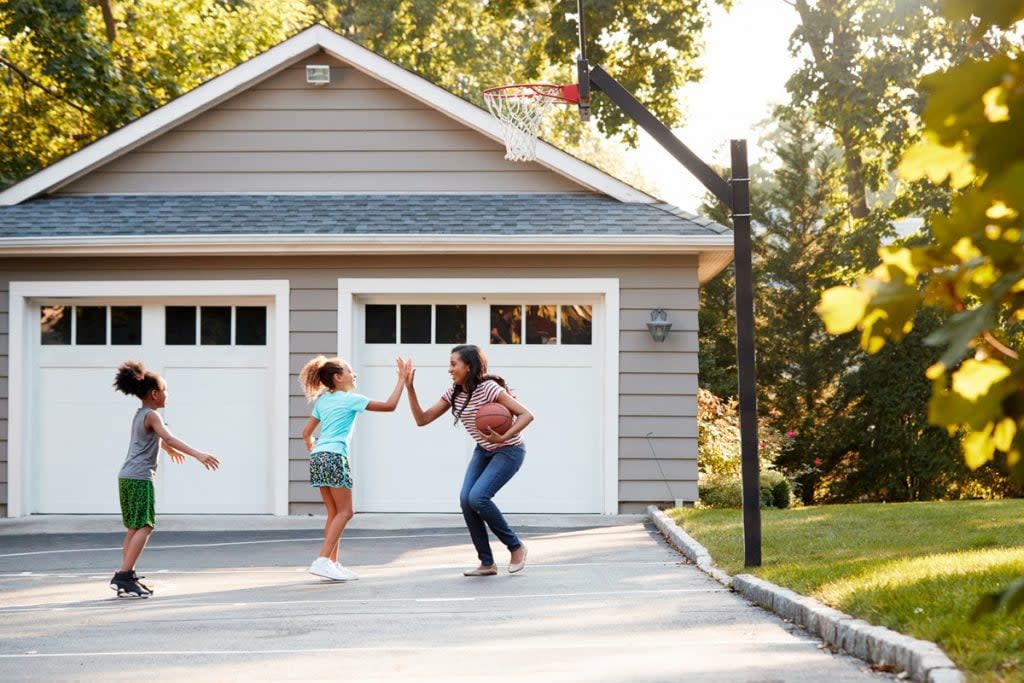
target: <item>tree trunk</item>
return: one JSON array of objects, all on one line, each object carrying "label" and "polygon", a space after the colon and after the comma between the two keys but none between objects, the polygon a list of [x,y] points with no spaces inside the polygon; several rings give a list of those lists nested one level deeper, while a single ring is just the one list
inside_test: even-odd
[{"label": "tree trunk", "polygon": [[[848,206],[852,216],[859,219],[867,216],[869,212],[866,201],[866,192],[863,174],[863,161],[853,135],[848,129],[836,130],[843,148],[844,164],[844,177],[848,195]],[[832,21],[833,54],[840,55],[845,53],[843,47],[847,37],[845,19],[839,5],[831,2],[823,2],[813,9],[806,0],[796,0],[794,6],[798,13],[804,26],[813,26],[815,12],[829,16]],[[812,34],[809,30],[806,34],[807,43],[816,62],[823,69],[830,60],[823,44],[812,39]],[[843,69],[852,72],[852,65],[844,64]]]},{"label": "tree trunk", "polygon": [[863,162],[860,155],[859,149],[853,140],[853,136],[849,132],[844,130],[839,135],[843,148],[845,168],[844,177],[848,195],[848,205],[852,216],[859,219],[867,217],[869,211],[866,201],[866,192],[863,174]]},{"label": "tree trunk", "polygon": [[101,9],[106,30],[106,35],[109,43],[113,44],[117,37],[117,27],[113,12],[112,0],[95,0]]}]

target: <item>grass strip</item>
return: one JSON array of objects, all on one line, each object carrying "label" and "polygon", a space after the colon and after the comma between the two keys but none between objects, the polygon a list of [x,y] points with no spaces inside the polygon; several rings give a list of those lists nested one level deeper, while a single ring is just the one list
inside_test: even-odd
[{"label": "grass strip", "polygon": [[1008,616],[1004,611],[972,623],[968,619],[981,595],[1004,588],[1012,579],[1024,575],[1024,500],[954,501],[892,504],[857,504],[762,510],[762,567],[744,569],[742,551],[742,520],[740,510],[702,509],[673,509],[667,513],[708,549],[718,566],[730,574],[749,573],[817,599],[846,613],[918,638],[936,642],[972,681],[1005,683],[1024,680],[1024,609]]}]

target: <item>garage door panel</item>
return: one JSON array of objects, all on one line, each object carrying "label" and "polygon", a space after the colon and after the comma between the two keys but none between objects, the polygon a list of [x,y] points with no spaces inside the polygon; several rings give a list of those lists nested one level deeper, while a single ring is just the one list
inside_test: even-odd
[{"label": "garage door panel", "polygon": [[[426,281],[423,295],[391,294],[360,298],[353,311],[353,361],[360,376],[360,392],[375,398],[386,397],[394,385],[394,356],[415,357],[417,369],[416,385],[422,406],[432,406],[451,381],[447,373],[451,345],[437,342],[441,323],[435,307],[431,332],[435,344],[422,343],[414,327],[406,339],[405,306],[465,305],[465,342],[479,344],[488,356],[490,372],[504,377],[522,402],[533,411],[537,419],[526,431],[527,456],[523,467],[496,497],[497,504],[509,512],[603,512],[606,481],[604,443],[601,419],[605,386],[601,375],[604,310],[598,297],[579,295],[511,294],[475,293],[457,302],[451,295],[431,295]],[[455,512],[465,466],[475,445],[463,428],[453,428],[449,414],[426,428],[413,428],[407,409],[399,408],[402,420],[370,427],[372,415],[362,419],[354,443],[354,458],[361,467],[356,487],[357,509],[367,511]],[[493,333],[510,344],[488,344],[500,308],[518,307],[519,313],[509,325],[520,334]],[[558,334],[547,343],[526,343],[540,339],[535,333],[551,312],[534,307],[557,307]],[[430,453],[437,466],[424,469],[421,463],[389,454],[410,448]],[[378,443],[385,444],[389,455],[367,462],[360,448],[376,449]],[[367,318],[366,305],[378,306],[371,321]],[[587,316],[592,322],[592,335],[585,331]],[[412,321],[423,309],[408,312]],[[393,474],[397,464],[403,476]]]},{"label": "garage door panel", "polygon": [[39,452],[52,456],[33,459],[31,479],[35,488],[33,499],[36,503],[32,512],[45,513],[119,513],[117,478],[128,448],[131,420],[139,405],[137,400],[115,393],[111,388],[112,368],[57,368],[45,367],[40,369],[37,395],[46,398],[35,414],[33,431],[38,436]]},{"label": "garage door panel", "polygon": [[159,509],[169,513],[270,513],[270,468],[266,453],[269,440],[268,403],[266,369],[211,367],[164,367],[170,397],[164,413],[168,427],[174,434],[195,448],[216,455],[221,463],[217,471],[208,471],[191,456],[182,464],[173,463],[162,451],[160,468]]},{"label": "garage door panel", "polygon": [[[396,413],[367,413],[359,417],[351,451],[357,510],[368,512],[459,512],[458,500],[464,469],[472,448],[472,442],[463,430],[454,428],[449,412],[428,426],[418,428],[413,421],[404,395]],[[396,372],[393,366],[370,366],[356,369],[359,385],[357,390],[375,400],[385,400],[394,387]],[[426,407],[434,404],[450,381],[445,367],[417,367],[416,386],[421,405]]]},{"label": "garage door panel", "polygon": [[600,391],[593,368],[564,368],[559,370],[555,381],[550,370],[519,367],[508,379],[514,386],[516,397],[534,413],[536,420],[523,432],[528,452],[523,467],[498,495],[499,504],[510,512],[601,512],[600,498],[602,467],[600,452],[595,446],[600,442],[600,421],[597,402],[592,399]]}]

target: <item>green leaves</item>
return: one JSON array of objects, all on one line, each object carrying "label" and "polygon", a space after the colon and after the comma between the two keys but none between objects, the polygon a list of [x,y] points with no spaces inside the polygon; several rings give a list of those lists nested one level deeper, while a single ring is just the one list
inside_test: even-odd
[{"label": "green leaves", "polygon": [[940,184],[949,179],[951,186],[955,189],[963,188],[975,179],[976,173],[969,154],[961,143],[957,143],[951,147],[942,145],[935,133],[925,133],[919,141],[906,151],[898,167],[899,173],[904,179],[913,182],[926,178],[935,184]]},{"label": "green leaves", "polygon": [[[1024,366],[1019,359],[1022,349],[1009,345],[1008,320],[1024,320],[1024,223],[1024,60],[1019,53],[991,52],[983,59],[970,59],[923,79],[922,88],[929,96],[922,117],[925,128],[921,139],[905,153],[898,168],[903,179],[913,182],[925,180],[956,190],[948,212],[930,217],[934,241],[895,253],[882,253],[882,263],[852,291],[842,294],[848,302],[865,298],[860,319],[848,312],[836,329],[862,328],[861,347],[872,354],[886,342],[900,340],[899,324],[919,299],[946,309],[950,315],[944,325],[927,337],[926,342],[944,349],[941,359],[927,371],[933,383],[928,420],[953,434],[965,429],[962,445],[966,464],[974,470],[1004,453],[1008,465],[1024,479],[1021,452],[1024,447]],[[943,4],[953,19],[976,15],[983,25],[1004,25],[1024,16],[1023,0],[972,3],[948,0]],[[825,291],[819,313],[839,319],[825,301],[837,295]]]}]

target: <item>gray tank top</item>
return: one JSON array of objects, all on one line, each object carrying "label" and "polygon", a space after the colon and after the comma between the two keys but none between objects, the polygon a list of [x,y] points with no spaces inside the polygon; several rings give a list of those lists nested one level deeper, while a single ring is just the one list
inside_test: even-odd
[{"label": "gray tank top", "polygon": [[131,438],[126,458],[118,477],[124,479],[147,480],[155,480],[160,439],[156,432],[146,428],[145,423],[146,416],[151,412],[151,408],[141,407],[134,416],[131,429]]}]

